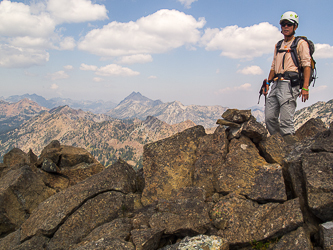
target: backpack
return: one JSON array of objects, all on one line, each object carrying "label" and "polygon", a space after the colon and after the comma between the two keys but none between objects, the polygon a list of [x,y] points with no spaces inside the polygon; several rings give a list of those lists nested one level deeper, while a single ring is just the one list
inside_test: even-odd
[{"label": "backpack", "polygon": [[[311,60],[311,68],[309,84],[309,86],[313,80],[313,87],[315,83],[315,80],[317,77],[316,63],[314,59],[313,58],[313,54],[315,50],[315,47],[313,42],[306,37],[304,36],[296,36],[290,48],[290,50],[286,50],[280,49],[283,41],[283,39],[278,42],[276,46],[277,51],[276,53],[286,52],[290,52],[291,54],[292,59],[295,65],[298,69],[299,75],[300,84],[300,88],[304,87],[303,86],[304,80],[304,72],[303,74],[304,69],[300,64],[298,59],[297,52],[296,48],[298,43],[301,39],[305,40],[308,44],[310,52]],[[284,59],[283,62],[284,64]]]}]

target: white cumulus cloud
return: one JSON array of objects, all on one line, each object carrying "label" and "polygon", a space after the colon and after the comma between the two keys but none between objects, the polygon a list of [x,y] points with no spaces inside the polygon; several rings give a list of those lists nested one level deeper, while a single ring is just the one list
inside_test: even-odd
[{"label": "white cumulus cloud", "polygon": [[9,44],[10,44],[17,47],[28,48],[33,48],[41,50],[44,50],[48,48],[53,47],[52,43],[47,38],[41,37],[22,36],[20,37],[14,37],[7,40]]},{"label": "white cumulus cloud", "polygon": [[[0,2],[0,49],[9,48],[2,56],[0,60],[0,66],[5,67],[29,67],[35,65],[40,65],[49,60],[49,53],[46,51],[51,49],[62,50],[73,50],[76,45],[76,40],[72,37],[62,35],[62,28],[56,30],[56,26],[62,23],[74,23],[108,19],[107,15],[108,11],[104,5],[95,4],[90,0],[50,0],[15,2],[4,0]],[[31,60],[27,60],[30,56]],[[29,5],[25,3],[29,2]]]},{"label": "white cumulus cloud", "polygon": [[22,48],[4,44],[0,44],[0,67],[15,68],[19,67],[20,68],[24,68],[29,67],[33,65],[42,65],[49,61],[49,55],[46,51],[34,49],[26,48]]},{"label": "white cumulus cloud", "polygon": [[120,64],[128,64],[143,63],[152,62],[153,60],[152,56],[147,54],[136,54],[138,55],[133,55],[125,56],[121,57],[117,62]]},{"label": "white cumulus cloud", "polygon": [[12,36],[16,36],[45,37],[53,33],[56,24],[49,14],[44,12],[37,14],[33,14],[31,10],[30,6],[20,3],[5,0],[0,3],[0,35],[14,37]]},{"label": "white cumulus cloud", "polygon": [[76,44],[75,39],[72,37],[64,37],[66,38],[62,38],[59,43],[59,48],[57,49],[62,50],[73,50],[75,48]]},{"label": "white cumulus cloud", "polygon": [[69,75],[64,71],[59,71],[48,75],[49,79],[50,77],[52,81],[53,80],[65,79],[69,78]]},{"label": "white cumulus cloud", "polygon": [[115,64],[110,64],[103,67],[98,68],[97,66],[93,65],[91,65],[81,64],[80,69],[86,71],[94,71],[96,75],[103,76],[135,76],[140,74],[139,72],[135,71],[132,70],[126,67],[123,67],[119,65]]},{"label": "white cumulus cloud", "polygon": [[315,51],[313,55],[314,59],[316,60],[318,58],[333,58],[333,46],[331,46],[328,44],[315,44]]},{"label": "white cumulus cloud", "polygon": [[142,54],[164,53],[170,50],[189,44],[196,44],[199,40],[201,35],[199,29],[205,25],[205,21],[203,17],[197,21],[193,16],[174,10],[162,9],[148,16],[140,18],[135,22],[122,23],[114,21],[104,26],[103,28],[91,30],[78,45],[79,49],[104,57],[109,56],[124,56]]},{"label": "white cumulus cloud", "polygon": [[209,28],[205,30],[205,34],[202,36],[201,43],[205,46],[206,50],[210,51],[221,50],[221,56],[224,56],[237,59],[245,59],[250,60],[255,57],[259,57],[267,53],[273,53],[274,49],[274,44],[280,39],[282,39],[282,35],[278,28],[266,22],[243,28],[236,25],[232,26],[228,26],[224,28],[218,29],[219,28],[211,29]]},{"label": "white cumulus cloud", "polygon": [[82,22],[107,19],[107,10],[104,5],[94,4],[89,0],[49,0],[47,3],[47,9],[53,18],[59,23],[67,22],[68,23],[78,23]]},{"label": "white cumulus cloud", "polygon": [[49,87],[53,90],[55,90],[59,88],[59,86],[58,85],[54,83],[55,84],[53,84]]},{"label": "white cumulus cloud", "polygon": [[258,66],[252,65],[254,66],[249,66],[237,71],[239,73],[247,75],[260,75],[264,73],[262,69]]},{"label": "white cumulus cloud", "polygon": [[102,82],[105,80],[102,78],[98,77],[94,77],[93,80],[95,82]]},{"label": "white cumulus cloud", "polygon": [[66,70],[72,70],[75,68],[71,65],[65,65],[64,68]]},{"label": "white cumulus cloud", "polygon": [[119,65],[114,64],[110,64],[100,68],[95,72],[97,75],[104,76],[114,76],[112,75],[121,76],[133,76],[141,74],[128,68],[119,66]]},{"label": "white cumulus cloud", "polygon": [[97,66],[93,65],[89,65],[82,63],[80,67],[80,70],[87,71],[95,71],[99,68]]}]

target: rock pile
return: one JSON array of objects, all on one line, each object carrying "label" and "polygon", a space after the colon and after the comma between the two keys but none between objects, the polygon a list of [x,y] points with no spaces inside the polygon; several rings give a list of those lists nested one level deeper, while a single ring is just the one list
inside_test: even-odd
[{"label": "rock pile", "polygon": [[202,126],[193,127],[166,139],[144,145],[143,168],[135,172],[132,167],[120,159],[114,164],[105,168],[83,149],[61,145],[56,141],[51,142],[43,151],[38,159],[31,151],[27,154],[18,149],[13,149],[4,156],[4,163],[0,165],[0,249],[71,249],[75,250],[102,249],[174,250],[179,249],[270,249],[274,250],[293,249],[332,249],[333,193],[333,125],[328,129],[313,124],[323,124],[319,119],[311,120],[300,129],[293,145],[287,144],[280,135],[267,136],[267,130],[253,118],[250,110],[227,110],[217,122],[218,126],[213,134],[206,134]]}]

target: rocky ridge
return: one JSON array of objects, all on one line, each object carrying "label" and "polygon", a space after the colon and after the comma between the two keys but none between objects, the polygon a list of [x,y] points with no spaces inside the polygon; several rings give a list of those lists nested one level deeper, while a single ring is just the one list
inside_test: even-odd
[{"label": "rocky ridge", "polygon": [[[268,136],[265,128],[255,120],[250,111],[227,110],[217,122],[219,125],[213,134],[206,134],[203,126],[195,126],[167,138],[144,145],[143,168],[137,171],[121,159],[107,169],[98,162],[84,149],[61,145],[58,141],[54,141],[44,148],[39,158],[30,151],[26,153],[16,148],[4,155],[4,163],[0,165],[0,249],[161,249],[165,250],[188,249],[269,249],[273,250],[292,249],[332,249],[333,193],[332,181],[333,147],[333,125],[327,130],[320,119],[311,119],[291,141],[278,135]],[[308,131],[316,132],[313,137]]]},{"label": "rocky ridge", "polygon": [[113,108],[117,106],[117,104],[109,101],[105,102],[101,100],[97,101],[81,100],[80,101],[67,98],[62,98],[58,97],[56,98],[52,98],[48,100],[41,96],[34,94],[26,94],[22,95],[16,95],[5,98],[0,96],[0,100],[2,99],[8,102],[13,103],[21,101],[23,99],[28,99],[35,102],[39,105],[48,108],[46,109],[51,109],[59,106],[63,106],[67,105],[74,109],[81,109],[85,111],[89,111],[96,114],[102,114]]},{"label": "rocky ridge", "polygon": [[294,119],[295,119],[295,128],[297,129],[301,127],[305,122],[312,118],[318,118],[322,120],[327,126],[331,123],[333,122],[333,100],[331,100],[327,102],[318,102],[308,107],[296,111]]},{"label": "rocky ridge", "polygon": [[154,117],[149,117],[144,121],[136,119],[132,120],[118,120],[106,115],[98,114],[97,115],[90,112],[85,112],[81,110],[74,110],[67,106],[53,108],[48,112],[44,112],[34,117],[27,121],[18,128],[9,132],[0,135],[0,156],[2,156],[14,147],[20,148],[27,153],[31,148],[35,154],[39,155],[44,147],[53,140],[58,140],[61,144],[85,148],[91,152],[99,162],[107,166],[117,161],[118,157],[122,158],[138,168],[142,166],[142,161],[143,145],[146,143],[168,137],[187,128],[196,125],[190,121],[186,121],[179,124],[171,125],[165,123]]},{"label": "rocky ridge", "polygon": [[40,106],[36,103],[28,99],[23,99],[18,102],[14,103],[10,103],[2,100],[0,100],[0,133],[3,133],[17,127],[22,124],[27,120],[39,114],[44,111],[47,111],[48,109],[44,107]]}]

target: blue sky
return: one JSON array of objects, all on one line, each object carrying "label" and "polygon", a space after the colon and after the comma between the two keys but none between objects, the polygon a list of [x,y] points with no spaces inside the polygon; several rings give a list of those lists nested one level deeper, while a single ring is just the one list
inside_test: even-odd
[{"label": "blue sky", "polygon": [[[218,105],[242,109],[257,105],[259,87],[268,74],[273,56],[274,45],[281,37],[279,23],[280,16],[286,11],[293,10],[299,15],[300,24],[296,34],[308,36],[315,44],[316,50],[314,57],[317,62],[318,78],[315,87],[310,89],[310,100],[304,104],[298,101],[298,109],[320,101],[332,100],[333,87],[331,81],[331,74],[333,67],[333,34],[332,30],[333,18],[331,12],[333,5],[332,0],[292,0],[285,4],[277,1],[263,0],[115,0],[35,0],[14,1],[2,0],[0,4],[0,61],[1,87],[0,96],[20,95],[25,93],[42,95],[46,98],[59,97],[75,99],[112,101],[118,103],[133,91],[137,91],[151,99],[159,99],[164,102],[179,101],[186,105]],[[263,97],[260,106],[264,104]]]}]

